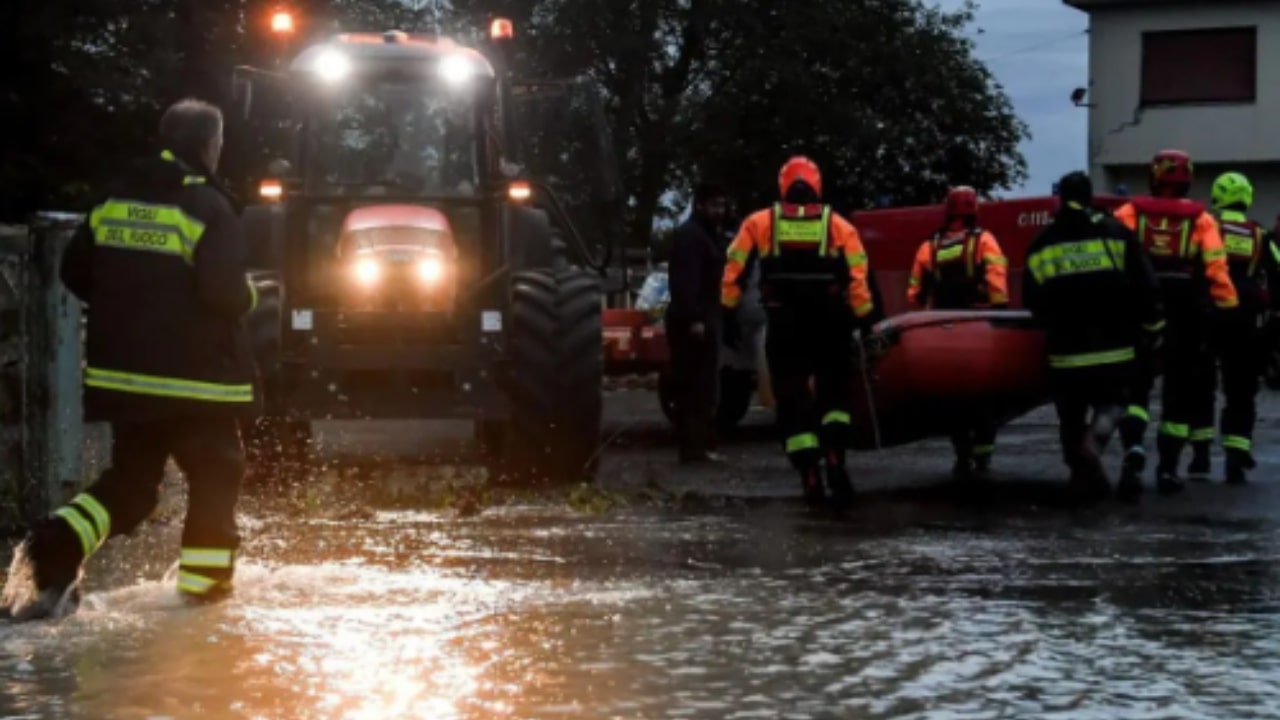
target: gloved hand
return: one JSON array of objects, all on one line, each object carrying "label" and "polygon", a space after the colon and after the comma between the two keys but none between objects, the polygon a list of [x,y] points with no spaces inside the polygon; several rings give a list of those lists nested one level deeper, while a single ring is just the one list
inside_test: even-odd
[{"label": "gloved hand", "polygon": [[737,308],[725,308],[723,313],[722,324],[722,330],[723,344],[731,350],[738,350],[740,346],[742,338],[742,329]]}]

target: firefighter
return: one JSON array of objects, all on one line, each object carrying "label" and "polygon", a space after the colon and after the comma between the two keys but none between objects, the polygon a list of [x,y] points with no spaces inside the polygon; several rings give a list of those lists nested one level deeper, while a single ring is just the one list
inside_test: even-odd
[{"label": "firefighter", "polygon": [[110,422],[114,439],[110,467],[93,484],[32,529],[15,554],[14,569],[25,568],[35,582],[24,585],[11,578],[2,607],[16,621],[58,616],[76,610],[82,565],[109,538],[127,534],[146,519],[156,505],[167,461],[171,456],[189,482],[189,501],[177,578],[180,595],[195,602],[219,599],[230,591],[239,540],[234,514],[245,462],[237,425],[240,418],[258,415],[254,366],[244,320],[258,298],[246,275],[247,248],[240,229],[237,204],[214,177],[222,147],[222,115],[216,107],[196,100],[184,100],[169,108],[160,124],[161,150],[129,169],[77,230],[63,258],[60,276],[70,292],[89,306],[84,394],[86,420]]},{"label": "firefighter", "polygon": [[[1116,211],[1116,218],[1136,233],[1155,270],[1161,286],[1167,323],[1161,360],[1163,368],[1162,414],[1157,441],[1156,490],[1166,494],[1179,492],[1184,486],[1177,473],[1181,452],[1191,438],[1192,425],[1197,417],[1212,416],[1213,361],[1206,338],[1210,311],[1232,311],[1238,307],[1238,296],[1230,277],[1217,223],[1201,204],[1186,198],[1193,178],[1193,164],[1185,151],[1167,150],[1154,155],[1149,175],[1150,195],[1136,198]],[[1119,427],[1125,448],[1121,484],[1127,491],[1136,492],[1141,486],[1140,476],[1146,464],[1142,439],[1149,421],[1148,402],[1154,379],[1150,357],[1143,362],[1149,368],[1138,380],[1132,401]]]},{"label": "firefighter", "polygon": [[[726,309],[726,344],[737,346],[736,309],[741,298],[743,270],[754,256],[759,261],[761,298],[767,314],[766,354],[786,455],[800,475],[806,501],[812,505],[824,504],[829,489],[833,503],[845,507],[853,500],[853,486],[844,464],[850,437],[850,410],[854,330],[869,329],[879,316],[865,251],[855,227],[822,202],[822,180],[818,166],[806,157],[793,157],[784,164],[778,177],[781,202],[748,216],[728,250],[720,297]],[[826,486],[821,480],[825,461]],[[808,384],[813,380],[816,400]]]},{"label": "firefighter", "polygon": [[[1007,260],[994,236],[978,225],[978,199],[976,191],[969,187],[956,187],[949,192],[944,203],[945,215],[944,224],[932,237],[921,244],[915,257],[907,291],[908,303],[917,307],[941,310],[967,310],[981,308],[1004,308],[1008,307]],[[988,474],[995,447],[996,424],[988,418],[982,417],[982,408],[974,408],[976,415],[953,433],[951,439],[956,458],[953,474],[960,479],[983,478]]]},{"label": "firefighter", "polygon": [[[1253,202],[1253,188],[1247,176],[1230,171],[1216,179],[1211,189],[1211,203],[1217,215],[1231,277],[1239,296],[1241,310],[1217,328],[1217,348],[1220,358],[1224,403],[1219,428],[1224,449],[1226,481],[1231,484],[1245,484],[1248,471],[1255,466],[1252,450],[1252,433],[1256,418],[1256,400],[1260,378],[1264,371],[1268,332],[1265,328],[1280,302],[1280,251],[1272,233],[1246,215]],[[1192,431],[1193,458],[1188,470],[1188,478],[1208,480],[1211,475],[1210,448],[1214,434],[1211,403],[1207,414]]]},{"label": "firefighter", "polygon": [[[1160,293],[1154,272],[1134,234],[1114,218],[1093,208],[1093,186],[1085,173],[1077,172],[1064,176],[1058,184],[1060,207],[1054,218],[1029,247],[1023,284],[1025,305],[1046,332],[1049,371],[1059,419],[1063,458],[1071,473],[1072,486],[1087,499],[1097,499],[1109,492],[1111,486],[1099,457],[1120,416],[1138,370],[1136,359],[1140,345],[1153,346],[1159,339],[1163,324]],[[1120,489],[1132,498],[1132,486]]]}]

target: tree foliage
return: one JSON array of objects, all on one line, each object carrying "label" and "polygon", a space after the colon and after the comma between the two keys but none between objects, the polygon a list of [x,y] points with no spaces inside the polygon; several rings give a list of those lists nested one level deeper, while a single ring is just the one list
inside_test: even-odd
[{"label": "tree foliage", "polygon": [[[307,29],[477,29],[498,13],[513,18],[518,29],[516,65],[518,76],[565,77],[585,75],[600,92],[611,141],[603,158],[592,130],[544,112],[537,127],[558,130],[561,144],[540,143],[538,169],[549,173],[556,159],[573,171],[559,174],[564,186],[600,186],[610,162],[620,169],[630,242],[646,244],[655,218],[679,209],[663,201],[701,176],[718,179],[745,208],[773,200],[778,166],[790,153],[809,153],[824,169],[826,197],[843,209],[867,207],[886,197],[896,204],[935,201],[951,183],[967,183],[985,191],[1016,185],[1026,174],[1018,146],[1028,133],[962,33],[973,8],[947,14],[919,0],[632,0],[456,0],[439,16],[435,4],[385,0],[291,0],[290,7],[307,20]],[[269,65],[281,49],[264,25],[275,3],[265,0],[8,0],[0,5],[0,57],[7,67],[0,104],[6,123],[0,179],[0,214],[12,219],[39,208],[83,208],[96,187],[128,157],[148,150],[160,109],[180,97],[193,95],[230,105],[232,68],[239,64]],[[254,138],[234,137],[242,128],[231,125],[225,172],[243,177],[261,169]]]}]

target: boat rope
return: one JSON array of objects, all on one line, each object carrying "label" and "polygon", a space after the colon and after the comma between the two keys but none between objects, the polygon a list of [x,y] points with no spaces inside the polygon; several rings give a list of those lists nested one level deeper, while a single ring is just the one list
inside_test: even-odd
[{"label": "boat rope", "polygon": [[878,418],[878,413],[875,405],[870,377],[871,366],[868,357],[868,347],[864,340],[864,333],[860,331],[854,334],[859,350],[859,361],[863,387],[867,403],[874,436],[876,450],[883,449],[881,433]]}]

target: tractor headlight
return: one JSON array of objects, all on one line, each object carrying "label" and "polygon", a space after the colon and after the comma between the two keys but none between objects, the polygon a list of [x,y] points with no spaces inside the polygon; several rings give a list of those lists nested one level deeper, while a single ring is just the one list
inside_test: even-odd
[{"label": "tractor headlight", "polygon": [[443,277],[445,270],[444,264],[441,258],[433,256],[429,256],[419,261],[417,268],[418,277],[424,282],[429,284],[433,284],[437,282]]},{"label": "tractor headlight", "polygon": [[314,65],[315,73],[325,82],[334,83],[342,81],[351,72],[351,61],[346,55],[336,50],[326,50],[316,58]]},{"label": "tractor headlight", "polygon": [[461,54],[450,54],[440,60],[437,68],[440,75],[446,82],[452,85],[460,85],[470,80],[475,73],[476,67],[471,59]]},{"label": "tractor headlight", "polygon": [[381,277],[382,269],[379,263],[371,259],[360,259],[355,265],[354,270],[357,281],[364,285],[371,285],[376,283]]}]

